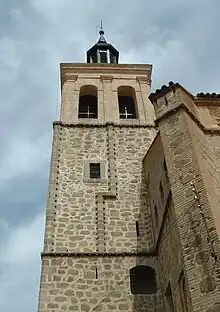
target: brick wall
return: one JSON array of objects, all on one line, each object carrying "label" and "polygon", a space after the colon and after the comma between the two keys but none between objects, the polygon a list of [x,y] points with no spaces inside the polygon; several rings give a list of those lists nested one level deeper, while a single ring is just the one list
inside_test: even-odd
[{"label": "brick wall", "polygon": [[[210,236],[217,238],[216,227],[213,220],[213,211],[216,202],[212,188],[212,194],[210,197],[212,185],[214,186],[216,179],[212,179],[214,159],[213,147],[210,147],[210,143],[199,128],[201,124],[197,118],[198,114],[186,107],[182,96],[180,102],[176,92],[172,94],[171,108],[168,102],[165,109],[158,109],[158,105],[164,101],[163,96],[155,103],[155,107],[159,112],[159,118],[158,122],[166,160],[171,187],[174,211],[180,236],[180,240],[188,289],[192,305],[192,311],[218,311],[219,303],[219,282],[218,273],[219,261],[213,261],[209,240]],[[191,183],[193,183],[198,193],[196,197]],[[218,253],[218,248],[219,240],[215,240],[216,245],[215,249]],[[217,165],[214,170],[219,170]]]},{"label": "brick wall", "polygon": [[[148,188],[148,203],[150,207],[154,233],[154,240],[155,244],[154,247],[157,251],[158,263],[158,276],[161,290],[165,304],[166,298],[165,293],[170,282],[173,295],[173,300],[176,311],[180,312],[182,309],[178,284],[180,275],[183,270],[183,264],[182,253],[179,234],[176,218],[173,205],[172,196],[170,192],[170,184],[168,174],[166,170],[164,150],[162,144],[160,134],[158,134],[144,159],[144,165]],[[158,221],[155,220],[155,206],[157,207]]]}]

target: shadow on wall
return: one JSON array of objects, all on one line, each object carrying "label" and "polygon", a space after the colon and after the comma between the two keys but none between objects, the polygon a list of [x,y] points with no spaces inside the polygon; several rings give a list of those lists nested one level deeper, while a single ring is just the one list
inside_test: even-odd
[{"label": "shadow on wall", "polygon": [[[133,311],[136,312],[144,311],[155,312],[160,312],[164,311],[163,306],[161,294],[160,290],[158,288],[157,259],[155,256],[140,256],[142,257],[137,257],[136,266],[130,269],[130,282],[131,292],[134,296],[133,303]],[[147,200],[148,193],[147,190],[147,182],[145,178],[144,168],[142,168],[142,176],[140,198],[140,204],[139,218],[136,223],[137,237],[137,252],[149,252],[154,250],[153,224],[152,223],[151,212]]]}]

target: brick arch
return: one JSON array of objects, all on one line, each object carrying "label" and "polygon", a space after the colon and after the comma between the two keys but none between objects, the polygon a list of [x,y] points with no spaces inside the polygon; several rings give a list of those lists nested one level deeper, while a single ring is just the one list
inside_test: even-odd
[{"label": "brick arch", "polygon": [[138,113],[137,108],[137,102],[136,98],[135,89],[134,88],[130,86],[122,85],[117,88],[118,97],[118,101],[119,113],[120,118],[125,119],[133,119],[137,118]]},{"label": "brick arch", "polygon": [[78,117],[81,118],[98,118],[98,101],[97,97],[98,93],[97,87],[93,85],[83,85],[85,86],[81,86],[79,96],[79,102]]},{"label": "brick arch", "polygon": [[134,294],[156,294],[157,292],[156,273],[154,268],[147,266],[143,265],[139,265],[134,267],[130,269],[130,279],[131,293]]}]

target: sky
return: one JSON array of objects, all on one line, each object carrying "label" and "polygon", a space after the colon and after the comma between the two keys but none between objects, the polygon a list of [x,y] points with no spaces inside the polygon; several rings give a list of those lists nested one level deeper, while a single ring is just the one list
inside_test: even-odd
[{"label": "sky", "polygon": [[28,312],[37,311],[37,307],[40,271],[40,253],[42,249],[52,137],[52,121],[59,119],[60,97],[59,64],[63,62],[85,62],[86,51],[98,40],[98,26],[102,19],[106,39],[120,51],[120,63],[144,63],[153,64],[152,91],[171,80],[181,84],[194,94],[201,92],[220,92],[220,48],[219,37],[220,21],[219,17],[220,7],[220,0],[118,0],[0,0],[0,291],[0,312]]}]

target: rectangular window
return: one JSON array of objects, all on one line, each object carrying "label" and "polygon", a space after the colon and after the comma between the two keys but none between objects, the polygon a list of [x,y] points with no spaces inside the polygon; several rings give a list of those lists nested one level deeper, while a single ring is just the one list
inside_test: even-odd
[{"label": "rectangular window", "polygon": [[90,178],[94,178],[99,179],[101,178],[100,165],[100,163],[90,163]]}]

